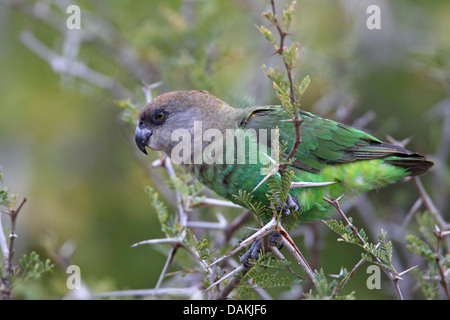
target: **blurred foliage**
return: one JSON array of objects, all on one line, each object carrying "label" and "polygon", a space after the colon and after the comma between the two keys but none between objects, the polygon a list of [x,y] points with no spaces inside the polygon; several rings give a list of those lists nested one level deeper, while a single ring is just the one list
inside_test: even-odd
[{"label": "blurred foliage", "polygon": [[[129,99],[138,110],[145,102],[141,83],[164,82],[153,94],[180,89],[206,89],[226,101],[261,104],[278,103],[270,82],[264,75],[262,64],[274,68],[280,65],[271,47],[254,26],[262,24],[261,12],[267,11],[268,3],[263,0],[200,1],[178,0],[127,1],[78,1],[82,14],[81,30],[96,30],[96,36],[83,42],[76,54],[78,60],[116,81],[130,92],[129,96],[118,96],[78,78],[59,74],[20,41],[23,30],[30,31],[47,46],[60,53],[67,45],[63,32],[80,32],[65,27],[67,1],[1,1],[0,6],[0,162],[4,185],[28,198],[19,220],[16,258],[35,250],[46,261],[69,239],[77,245],[69,263],[80,265],[83,278],[94,292],[121,289],[154,287],[167,256],[147,247],[129,248],[134,242],[163,236],[157,215],[144,190],[146,184],[158,190],[166,178],[154,173],[152,182],[146,170],[150,163],[133,145],[134,128],[122,120],[124,112],[115,106],[116,99]],[[382,139],[388,134],[400,140],[412,136],[409,147],[426,155],[445,150],[444,117],[448,104],[439,109],[439,103],[450,96],[450,41],[448,37],[450,6],[447,0],[424,1],[402,0],[382,4],[382,30],[367,31],[364,2],[323,0],[317,1],[299,0],[290,31],[305,51],[295,72],[298,82],[308,74],[312,80],[302,100],[303,109],[351,124],[373,111],[375,118],[363,124],[366,130]],[[418,195],[412,184],[398,184],[368,195],[381,222],[399,224]],[[324,227],[322,231],[320,264],[326,272],[353,265],[360,257],[360,251],[344,247]],[[450,179],[449,158],[445,153],[431,173],[422,179],[447,220]],[[64,270],[44,276],[27,289],[21,288],[18,298],[59,298],[67,293]],[[344,294],[357,293],[357,298],[393,297],[390,291],[368,290],[365,286],[366,273],[358,272]],[[318,275],[324,282],[324,296],[337,285]],[[301,250],[309,251],[303,235],[297,239]],[[207,216],[211,211],[201,209],[198,214]],[[420,226],[420,222],[414,221],[411,228]],[[364,219],[354,223],[364,227]],[[171,193],[161,193],[160,198],[167,197]],[[52,18],[44,19],[50,10]],[[422,295],[411,293],[412,298]]]}]

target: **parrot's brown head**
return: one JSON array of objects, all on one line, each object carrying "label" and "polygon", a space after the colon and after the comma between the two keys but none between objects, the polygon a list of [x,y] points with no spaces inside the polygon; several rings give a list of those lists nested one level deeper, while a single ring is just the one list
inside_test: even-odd
[{"label": "parrot's brown head", "polygon": [[178,143],[178,136],[175,140],[172,137],[173,132],[178,129],[188,131],[191,136],[194,134],[194,121],[208,121],[208,127],[214,127],[218,123],[212,123],[207,119],[216,117],[210,117],[211,112],[215,113],[224,106],[230,107],[226,103],[205,91],[175,91],[163,94],[154,99],[145,106],[139,113],[135,135],[135,140],[138,147],[143,153],[147,154],[145,147],[147,146],[154,150],[163,150],[169,154],[176,143]]}]

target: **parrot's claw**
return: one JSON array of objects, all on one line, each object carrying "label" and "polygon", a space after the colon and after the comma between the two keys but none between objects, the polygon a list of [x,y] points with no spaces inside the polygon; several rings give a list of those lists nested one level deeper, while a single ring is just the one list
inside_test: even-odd
[{"label": "parrot's claw", "polygon": [[293,212],[295,212],[299,210],[298,200],[289,194],[287,199],[285,203],[284,204],[280,203],[280,205],[283,209],[281,211],[282,214],[287,215],[291,213],[291,208]]},{"label": "parrot's claw", "polygon": [[252,267],[252,264],[248,263],[252,260],[257,260],[259,257],[259,253],[261,248],[262,240],[263,239],[256,239],[252,244],[250,248],[245,254],[241,256],[240,260],[244,267],[248,268]]},{"label": "parrot's claw", "polygon": [[[244,267],[249,268],[253,266],[250,262],[250,261],[259,259],[259,255],[262,245],[262,238],[255,240],[252,244],[250,248],[245,254],[241,256],[240,260]],[[279,243],[281,236],[278,232],[274,231],[269,236],[269,245],[272,245],[277,246],[278,250],[282,248],[282,243]]]}]

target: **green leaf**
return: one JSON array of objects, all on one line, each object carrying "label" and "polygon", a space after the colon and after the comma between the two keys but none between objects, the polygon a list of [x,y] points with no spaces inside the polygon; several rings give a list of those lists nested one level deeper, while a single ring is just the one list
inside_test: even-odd
[{"label": "green leaf", "polygon": [[[361,244],[359,240],[354,234],[352,230],[350,229],[348,225],[343,225],[345,224],[341,221],[337,221],[333,219],[329,219],[331,220],[322,220],[322,222],[326,225],[333,231],[339,235],[340,235],[340,238],[338,238],[338,241],[342,241],[358,245],[362,245]],[[365,232],[361,229],[360,236],[364,235],[363,240],[365,236]],[[361,234],[362,232],[364,234],[362,235]]]},{"label": "green leaf", "polygon": [[253,200],[253,196],[250,192],[239,190],[238,195],[233,195],[233,196],[238,203],[240,205],[250,210],[258,217],[260,217],[266,214],[266,209],[262,204],[261,202],[254,202]]},{"label": "green leaf", "polygon": [[20,268],[16,269],[13,277],[11,280],[12,287],[20,283],[25,281],[32,280],[40,278],[43,274],[48,272],[52,272],[54,265],[49,258],[44,261],[41,260],[39,255],[33,250],[29,255],[25,255],[19,260]]},{"label": "green leaf", "polygon": [[9,208],[11,206],[11,202],[9,198],[8,193],[9,189],[7,188],[2,188],[4,189],[0,189],[0,205],[4,206]]},{"label": "green leaf", "polygon": [[266,28],[267,27],[261,26],[256,26],[258,29],[265,37],[275,48],[276,49],[278,48],[275,40],[271,31]]},{"label": "green leaf", "polygon": [[130,124],[135,125],[137,120],[140,108],[140,107],[132,103],[131,100],[127,99],[122,99],[124,100],[116,100],[114,101],[115,105],[122,109],[123,109],[123,111],[121,115],[122,120]]},{"label": "green leaf", "polygon": [[296,7],[296,1],[292,1],[291,4],[286,4],[285,6],[285,10],[283,10],[281,18],[285,29],[286,31],[289,30],[293,17]]},{"label": "green leaf", "polygon": [[157,213],[158,218],[161,224],[162,230],[166,235],[168,237],[173,237],[176,233],[178,228],[174,214],[170,214],[167,208],[164,203],[159,200],[159,194],[152,187],[148,186],[144,189],[151,201],[151,204]]},{"label": "green leaf", "polygon": [[309,85],[311,81],[310,77],[309,76],[305,76],[300,84],[296,86],[297,92],[296,92],[299,98],[301,98],[305,92]]},{"label": "green leaf", "polygon": [[410,252],[412,252],[421,257],[424,258],[430,262],[435,262],[435,254],[433,250],[423,241],[416,236],[412,235],[407,235],[406,238],[406,242],[408,243],[407,248]]}]

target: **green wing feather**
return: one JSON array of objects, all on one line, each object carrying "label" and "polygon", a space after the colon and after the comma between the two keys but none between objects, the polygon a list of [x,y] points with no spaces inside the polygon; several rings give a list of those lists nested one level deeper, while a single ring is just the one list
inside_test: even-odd
[{"label": "green wing feather", "polygon": [[[412,175],[418,175],[427,171],[433,164],[422,156],[406,149],[383,142],[369,134],[341,123],[320,117],[302,110],[299,115],[304,120],[301,126],[301,135],[302,141],[295,156],[296,160],[291,164],[296,168],[312,172],[319,172],[328,164],[346,163],[359,160],[382,159],[391,164],[403,167],[409,170]],[[289,149],[294,142],[295,132],[293,124],[282,120],[289,120],[288,116],[280,105],[248,108],[240,124],[242,128],[251,129],[280,129],[280,139],[286,141]]]}]

